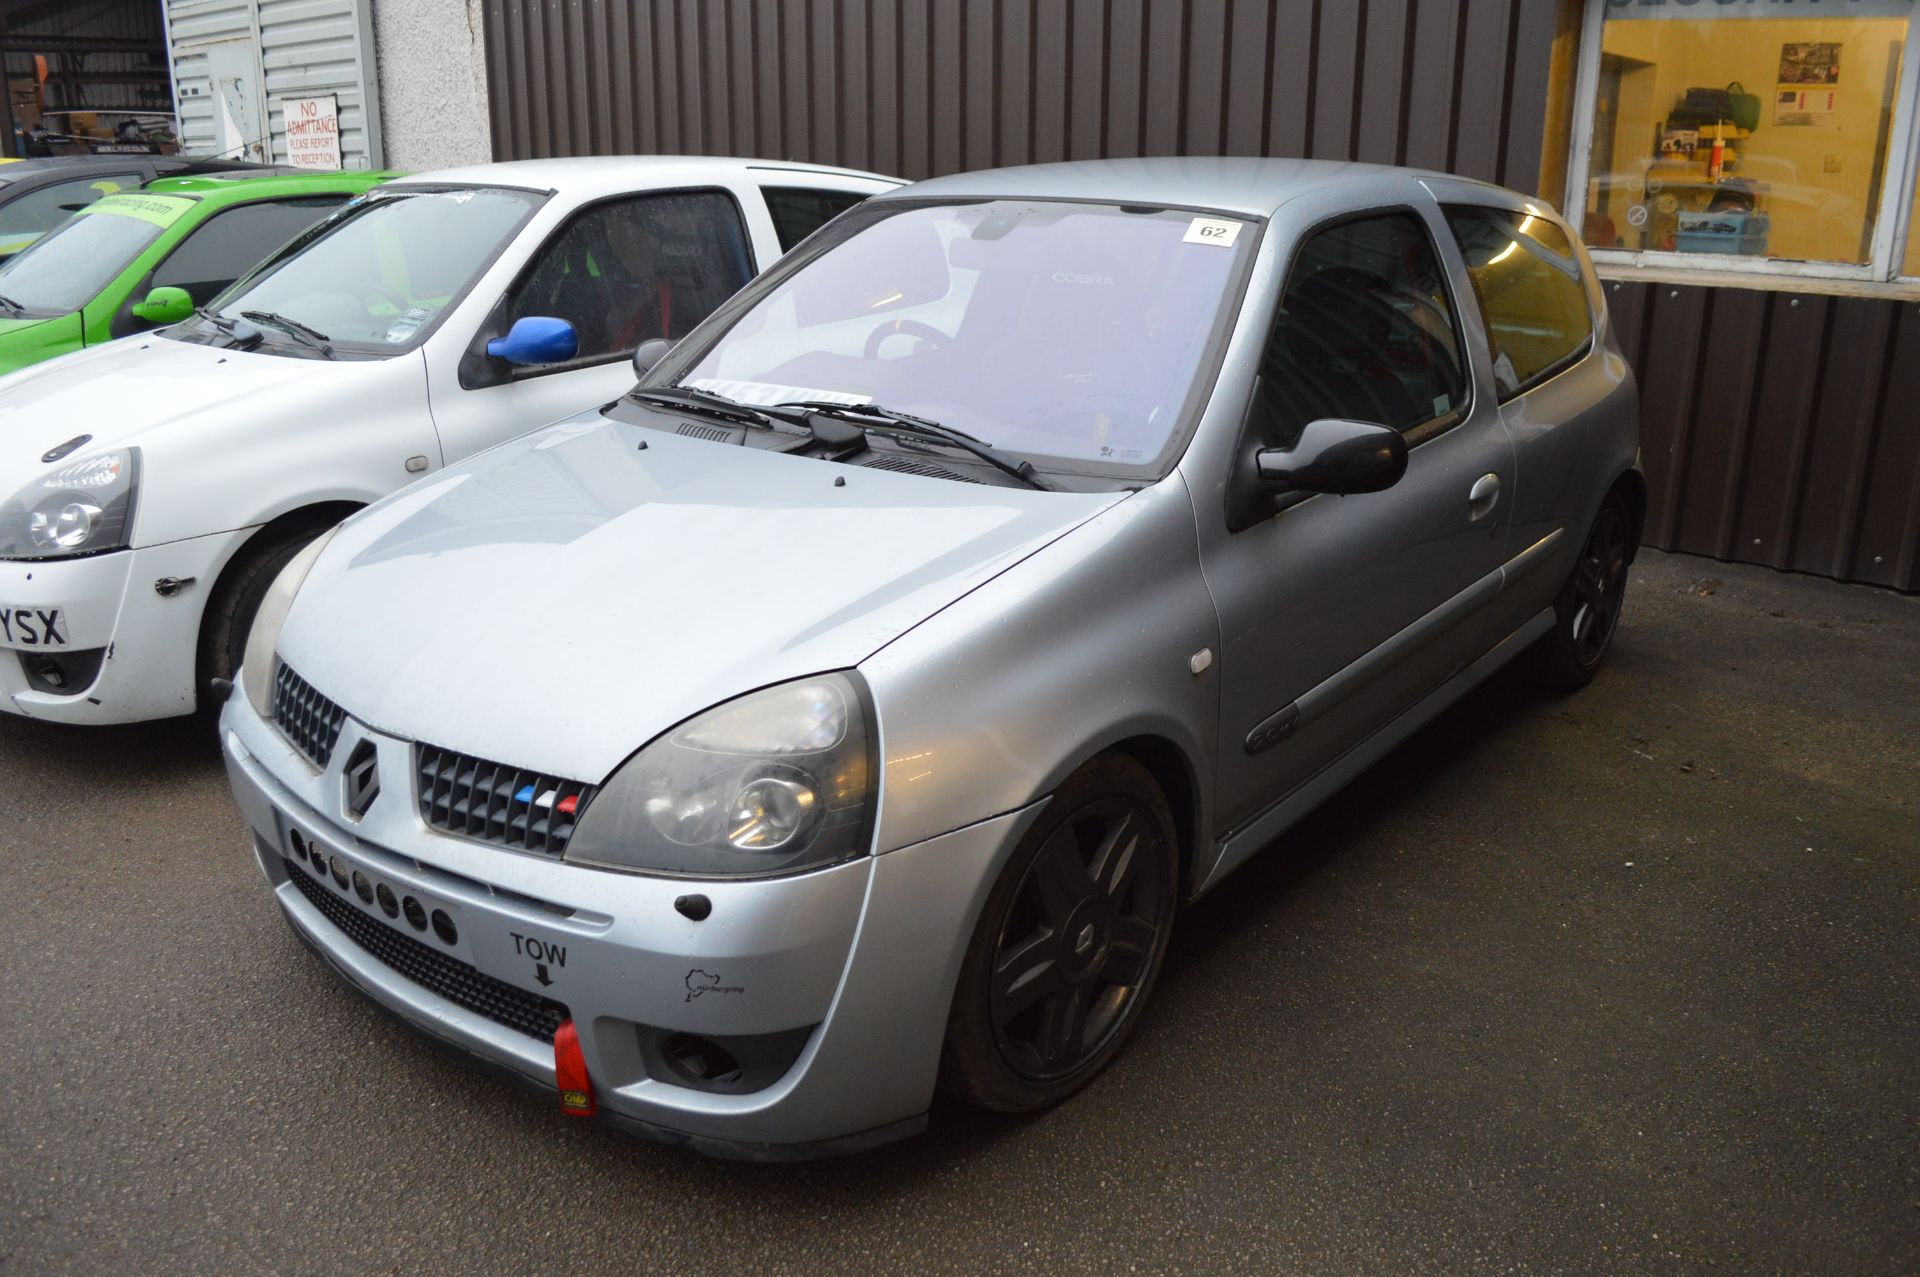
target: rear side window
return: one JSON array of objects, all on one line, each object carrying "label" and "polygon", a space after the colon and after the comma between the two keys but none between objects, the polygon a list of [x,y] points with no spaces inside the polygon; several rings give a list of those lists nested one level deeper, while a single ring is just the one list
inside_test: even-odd
[{"label": "rear side window", "polygon": [[524,316],[563,318],[575,327],[580,361],[630,352],[641,342],[656,337],[678,340],[753,277],[744,229],[733,198],[720,192],[698,191],[625,198],[599,203],[577,214],[548,241],[510,295],[500,332]]},{"label": "rear side window", "polygon": [[196,305],[205,305],[240,277],[347,199],[345,194],[255,202],[218,213],[189,234],[154,272],[151,287],[171,286],[186,289]]},{"label": "rear side window", "polygon": [[1521,212],[1455,205],[1444,212],[1464,257],[1490,335],[1497,391],[1502,401],[1523,393],[1578,359],[1588,349],[1593,334],[1592,319],[1580,266],[1567,235],[1553,222]]},{"label": "rear side window", "polygon": [[778,240],[783,251],[788,251],[838,214],[864,201],[866,195],[842,191],[789,188],[763,188],[763,194],[775,227]]},{"label": "rear side window", "polygon": [[1409,433],[1458,411],[1466,399],[1466,377],[1445,276],[1423,222],[1410,213],[1390,213],[1343,222],[1313,234],[1298,252],[1262,362],[1267,446],[1291,446],[1310,421],[1333,418],[1369,422]]},{"label": "rear side window", "polygon": [[91,176],[44,186],[19,196],[0,206],[0,254],[15,251],[65,220],[73,213],[108,194],[139,186],[142,180],[136,173]]}]

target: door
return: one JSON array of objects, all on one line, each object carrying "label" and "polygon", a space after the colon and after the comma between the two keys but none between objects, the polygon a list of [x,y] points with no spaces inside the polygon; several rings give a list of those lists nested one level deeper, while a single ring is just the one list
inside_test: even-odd
[{"label": "door", "polygon": [[214,154],[226,157],[268,162],[270,142],[260,46],[250,39],[221,41],[204,46],[212,92]]},{"label": "door", "polygon": [[1309,420],[1332,417],[1368,421],[1402,430],[1409,445],[1407,472],[1396,486],[1374,495],[1283,497],[1279,512],[1203,547],[1203,568],[1219,612],[1222,638],[1218,808],[1222,833],[1245,826],[1474,658],[1482,644],[1489,587],[1497,591],[1508,519],[1498,489],[1512,478],[1513,451],[1494,397],[1476,391],[1476,366],[1460,322],[1462,290],[1435,247],[1444,231],[1432,206],[1371,212],[1324,226],[1302,238],[1262,360],[1257,403],[1246,429],[1260,431],[1259,446],[1289,446]]},{"label": "door", "polygon": [[[430,397],[446,463],[616,397],[634,385],[630,354],[640,342],[656,337],[678,340],[753,277],[756,259],[734,194],[706,188],[623,196],[588,205],[570,216],[545,241],[457,356],[457,366],[442,373],[446,353],[430,357]],[[560,318],[573,325],[578,341],[576,358],[553,366],[514,368],[486,354],[487,342],[506,333],[516,320],[536,316]]]}]

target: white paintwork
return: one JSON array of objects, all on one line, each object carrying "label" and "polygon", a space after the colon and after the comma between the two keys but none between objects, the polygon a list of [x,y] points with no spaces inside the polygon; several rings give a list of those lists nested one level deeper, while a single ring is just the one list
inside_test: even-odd
[{"label": "white paintwork", "polygon": [[[815,186],[872,194],[900,185],[892,179],[818,167],[690,157],[605,157],[518,162],[436,171],[397,184],[510,186],[554,193],[420,348],[385,359],[329,361],[207,347],[150,333],[82,351],[0,378],[0,502],[45,472],[40,454],[81,432],[95,436],[71,461],[123,444],[141,448],[141,466],[131,551],[90,560],[0,562],[0,601],[60,606],[86,621],[72,647],[113,647],[100,679],[86,695],[54,697],[30,693],[13,654],[0,649],[0,709],[76,723],[134,721],[193,709],[193,642],[219,574],[257,529],[283,515],[324,502],[366,503],[414,480],[406,462],[425,455],[427,472],[624,392],[634,380],[626,359],[474,390],[461,389],[455,369],[504,291],[547,240],[581,206],[616,195],[693,187],[729,190],[742,210],[756,270],[771,264],[781,253],[760,186]],[[147,573],[151,549],[183,542],[200,547],[183,570]],[[151,589],[159,575],[193,576],[195,586],[164,600]],[[100,559],[134,562],[103,573]]]}]

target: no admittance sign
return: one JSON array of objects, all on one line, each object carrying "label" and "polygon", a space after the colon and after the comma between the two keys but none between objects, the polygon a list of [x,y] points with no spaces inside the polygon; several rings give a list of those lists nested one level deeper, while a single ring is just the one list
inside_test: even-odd
[{"label": "no admittance sign", "polygon": [[321,96],[283,99],[288,159],[294,167],[338,172],[343,167],[339,133],[336,96]]}]

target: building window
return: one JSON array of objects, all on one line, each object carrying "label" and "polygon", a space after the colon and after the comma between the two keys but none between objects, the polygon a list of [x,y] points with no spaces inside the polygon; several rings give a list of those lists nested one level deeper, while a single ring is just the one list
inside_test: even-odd
[{"label": "building window", "polygon": [[1665,0],[1590,0],[1580,84],[1584,132],[1576,151],[1571,198],[1584,238],[1599,262],[1882,281],[1914,271],[1901,211],[1915,179],[1910,162],[1917,95],[1912,57],[1914,0],[1722,0],[1714,4],[1678,4]]}]

